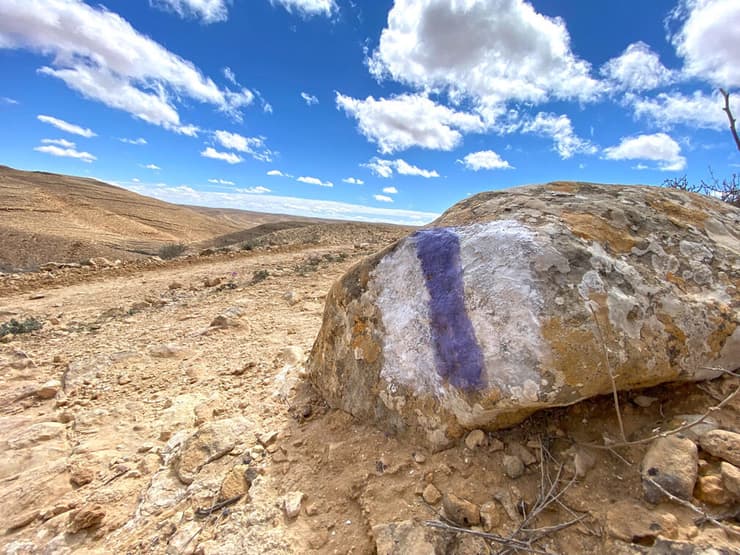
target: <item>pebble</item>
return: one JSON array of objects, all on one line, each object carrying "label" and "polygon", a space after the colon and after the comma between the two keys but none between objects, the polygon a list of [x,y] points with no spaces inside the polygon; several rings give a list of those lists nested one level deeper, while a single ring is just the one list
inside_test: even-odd
[{"label": "pebble", "polygon": [[722,476],[715,474],[710,474],[698,478],[694,492],[695,497],[707,503],[714,505],[723,505],[731,501],[731,496],[724,490]]},{"label": "pebble", "polygon": [[595,457],[584,448],[576,447],[574,458],[575,476],[579,479],[584,478],[590,469],[591,470],[595,465],[596,461]]},{"label": "pebble", "polygon": [[183,288],[184,287],[182,283],[176,281],[172,281],[168,286],[169,291],[170,290],[174,290]]},{"label": "pebble", "polygon": [[56,396],[57,393],[61,387],[61,381],[53,379],[46,382],[37,389],[34,393],[36,396],[42,399],[50,399]]},{"label": "pebble", "polygon": [[482,524],[484,531],[489,532],[499,527],[501,523],[501,515],[498,504],[492,501],[489,501],[480,506],[480,515]]},{"label": "pebble", "polygon": [[522,461],[519,457],[511,455],[504,455],[503,462],[504,471],[506,475],[510,478],[515,479],[519,478],[524,472],[524,465]]},{"label": "pebble", "polygon": [[286,516],[290,519],[296,518],[300,513],[301,507],[305,494],[299,491],[289,493],[285,496],[283,506]]},{"label": "pebble", "polygon": [[442,496],[441,492],[432,484],[427,484],[423,491],[422,496],[425,501],[431,505],[435,505],[441,500]]},{"label": "pebble", "polygon": [[231,469],[222,482],[219,495],[219,500],[224,500],[231,499],[237,496],[246,494],[250,487],[246,480],[245,474],[248,467],[245,465],[236,465]]},{"label": "pebble", "polygon": [[258,442],[264,447],[270,445],[276,441],[278,436],[278,431],[271,431],[262,434],[258,434],[257,437]]},{"label": "pebble", "polygon": [[713,430],[701,436],[699,442],[702,449],[715,457],[719,458],[740,468],[740,434],[726,430]]},{"label": "pebble", "polygon": [[423,454],[418,452],[414,452],[412,456],[414,461],[418,464],[422,464],[426,462],[426,456]]},{"label": "pebble", "polygon": [[448,519],[457,524],[466,527],[480,524],[480,511],[478,506],[449,492],[442,499],[442,503],[445,515]]},{"label": "pebble", "polygon": [[472,431],[466,436],[465,440],[465,444],[468,449],[473,450],[479,447],[482,447],[486,445],[486,433],[479,429],[477,429]]},{"label": "pebble", "polygon": [[180,359],[189,357],[190,352],[185,348],[173,343],[169,343],[160,345],[152,347],[149,351],[150,355],[155,358],[175,358]]},{"label": "pebble", "polygon": [[289,305],[292,306],[296,304],[302,300],[301,296],[293,290],[289,290],[283,294],[283,299],[288,302]]},{"label": "pebble", "polygon": [[692,440],[675,436],[661,437],[652,442],[642,461],[641,470],[645,499],[651,503],[657,503],[664,499],[664,494],[650,481],[653,481],[672,494],[682,499],[691,499],[698,472],[698,463],[697,448]]}]

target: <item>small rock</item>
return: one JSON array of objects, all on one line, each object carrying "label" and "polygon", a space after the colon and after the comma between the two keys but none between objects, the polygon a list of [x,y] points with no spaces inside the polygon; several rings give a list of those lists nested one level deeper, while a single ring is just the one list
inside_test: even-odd
[{"label": "small rock", "polygon": [[375,554],[380,555],[431,555],[448,552],[443,545],[439,545],[443,540],[443,535],[436,533],[433,529],[411,520],[373,526],[372,533],[375,543]]},{"label": "small rock", "polygon": [[219,495],[219,500],[224,500],[231,499],[237,496],[246,494],[249,488],[249,485],[246,480],[245,475],[248,465],[235,465],[229,472],[222,482]]},{"label": "small rock", "polygon": [[305,494],[299,491],[288,493],[285,497],[283,506],[286,516],[290,519],[296,518],[300,513],[301,507]]},{"label": "small rock", "polygon": [[524,464],[520,458],[516,456],[510,455],[504,455],[503,462],[504,471],[506,475],[510,478],[515,479],[519,478],[524,472]]},{"label": "small rock", "polygon": [[418,464],[422,464],[426,462],[426,457],[423,453],[415,452],[414,452],[412,456],[413,460]]},{"label": "small rock", "polygon": [[303,361],[304,357],[304,353],[302,348],[297,346],[288,346],[283,348],[281,352],[283,360],[285,364],[292,365],[297,365]]},{"label": "small rock", "polygon": [[494,438],[489,441],[489,449],[492,453],[493,452],[503,451],[505,447],[504,443],[499,439],[498,438]]},{"label": "small rock", "polygon": [[183,347],[173,343],[167,343],[150,348],[149,351],[150,356],[157,358],[171,358],[182,359],[186,358],[190,355],[190,351]]},{"label": "small rock", "polygon": [[70,472],[70,481],[74,486],[80,487],[87,484],[92,482],[95,477],[95,473],[90,467],[85,467],[73,466]]},{"label": "small rock", "polygon": [[40,514],[40,510],[35,509],[27,511],[18,515],[13,515],[9,520],[6,526],[6,531],[9,532],[23,528],[38,518]]},{"label": "small rock", "polygon": [[576,447],[574,458],[575,475],[579,480],[585,477],[589,470],[593,468],[596,462],[596,458],[584,448]]},{"label": "small rock", "polygon": [[45,295],[43,294],[33,294],[28,297],[30,301],[31,300],[37,300],[45,298]]},{"label": "small rock", "polygon": [[498,504],[492,501],[482,504],[480,510],[480,514],[481,522],[485,531],[489,532],[499,527],[501,523],[501,515]]},{"label": "small rock", "polygon": [[641,469],[643,486],[646,500],[652,503],[659,503],[665,496],[652,482],[656,483],[670,493],[682,499],[691,499],[698,472],[698,463],[697,448],[692,440],[675,436],[670,436],[656,439],[650,446],[642,461]]},{"label": "small rock", "polygon": [[659,400],[657,398],[643,395],[638,395],[632,399],[633,403],[642,408],[646,408],[650,406]]},{"label": "small rock", "polygon": [[491,549],[484,538],[461,533],[450,547],[449,553],[453,553],[456,555],[490,555]]},{"label": "small rock", "polygon": [[486,443],[486,433],[479,429],[477,429],[472,431],[466,436],[465,440],[465,444],[468,449],[473,450],[478,447],[483,447]]},{"label": "small rock", "polygon": [[84,529],[88,529],[100,525],[106,514],[103,508],[99,505],[95,504],[96,505],[87,505],[76,511],[70,515],[69,529],[70,533],[76,533]]},{"label": "small rock", "polygon": [[740,434],[726,430],[713,430],[703,435],[699,441],[701,448],[712,455],[736,466],[740,468]]},{"label": "small rock", "polygon": [[213,287],[217,286],[222,283],[220,282],[223,280],[219,277],[215,278],[205,278],[203,282],[205,287]]},{"label": "small rock", "polygon": [[292,290],[289,290],[283,294],[283,299],[287,301],[289,305],[293,306],[302,300],[302,298],[299,294]]},{"label": "small rock", "polygon": [[698,443],[701,436],[711,431],[719,428],[719,424],[714,418],[699,414],[681,414],[675,416],[669,420],[666,426],[667,429],[676,429],[685,425],[694,423],[702,419],[698,424],[694,424],[690,427],[682,430],[681,435],[690,439],[696,443]]},{"label": "small rock", "polygon": [[740,469],[730,463],[723,461],[720,466],[720,470],[724,486],[728,493],[729,493],[733,496],[735,500],[740,500]]},{"label": "small rock", "polygon": [[433,505],[437,504],[441,500],[442,496],[439,490],[432,484],[427,484],[422,493],[422,497],[428,504]]},{"label": "small rock", "polygon": [[530,466],[537,463],[537,457],[530,451],[525,447],[519,443],[515,442],[511,442],[509,445],[510,454],[516,456],[523,462],[525,466]]},{"label": "small rock", "polygon": [[131,382],[131,378],[128,375],[122,374],[118,376],[117,381],[118,385],[125,385]]},{"label": "small rock", "polygon": [[50,380],[45,383],[38,388],[34,393],[38,397],[42,399],[50,399],[56,396],[57,393],[61,387],[61,382],[58,380]]},{"label": "small rock", "polygon": [[278,437],[278,431],[271,431],[262,434],[258,434],[257,437],[258,442],[263,446],[266,447],[270,445],[276,441]]},{"label": "small rock", "polygon": [[480,511],[478,506],[451,493],[449,493],[443,496],[442,503],[445,515],[448,519],[461,526],[469,527],[480,523]]},{"label": "small rock", "polygon": [[168,289],[171,290],[181,289],[185,286],[181,283],[176,281],[173,281],[168,285]]},{"label": "small rock", "polygon": [[607,512],[605,518],[605,529],[608,535],[623,541],[630,543],[640,540],[645,540],[659,536],[671,538],[677,537],[678,531],[678,522],[676,517],[670,513],[651,511],[639,504],[632,501],[624,500],[615,503]]},{"label": "small rock", "polygon": [[731,501],[731,495],[724,489],[723,485],[722,476],[715,474],[705,475],[698,478],[694,492],[695,497],[707,503],[714,505],[724,505]]}]

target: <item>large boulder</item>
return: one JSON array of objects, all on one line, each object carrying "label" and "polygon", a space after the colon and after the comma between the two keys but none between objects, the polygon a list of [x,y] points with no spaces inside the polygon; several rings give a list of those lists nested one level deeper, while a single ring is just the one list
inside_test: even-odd
[{"label": "large boulder", "polygon": [[330,404],[387,429],[441,448],[471,428],[491,430],[512,425],[541,408],[567,405],[612,391],[611,370],[619,390],[649,387],[664,382],[708,379],[740,366],[740,209],[707,197],[663,188],[559,182],[476,195],[453,206],[429,227],[416,232],[351,268],[333,287],[327,299],[323,324],[308,362],[309,377]]}]

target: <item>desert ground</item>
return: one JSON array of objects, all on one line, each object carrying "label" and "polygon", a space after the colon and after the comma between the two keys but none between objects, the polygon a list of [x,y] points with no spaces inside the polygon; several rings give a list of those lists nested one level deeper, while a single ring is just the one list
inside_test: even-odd
[{"label": "desert ground", "polygon": [[[499,432],[470,434],[450,449],[435,453],[387,434],[325,405],[304,378],[303,365],[321,325],[325,297],[332,284],[353,264],[408,233],[410,229],[383,225],[314,223],[309,227],[272,231],[247,249],[213,249],[167,262],[142,256],[128,261],[52,267],[45,271],[7,273],[0,277],[0,323],[33,319],[43,326],[27,333],[6,333],[0,340],[0,440],[4,455],[0,464],[0,550],[6,554],[67,553],[334,553],[338,554],[393,553],[401,534],[417,534],[418,553],[483,553],[672,553],[692,544],[717,549],[711,553],[737,553],[740,545],[734,513],[713,491],[697,491],[703,516],[689,506],[668,500],[650,506],[644,499],[639,466],[649,443],[638,441],[676,427],[696,415],[710,413],[702,425],[738,429],[737,377],[727,375],[714,381],[631,392],[619,396],[624,427],[631,444],[604,449],[604,438],[620,435],[611,396],[537,414],[516,427]],[[716,473],[720,461],[700,452],[700,475]]]}]

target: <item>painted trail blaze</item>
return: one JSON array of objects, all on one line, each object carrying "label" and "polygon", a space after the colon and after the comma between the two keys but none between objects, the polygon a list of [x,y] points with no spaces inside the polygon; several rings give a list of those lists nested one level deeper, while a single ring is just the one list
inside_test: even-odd
[{"label": "painted trail blaze", "polygon": [[465,309],[464,290],[459,238],[452,230],[443,228],[418,231],[414,235],[417,256],[420,261],[430,299],[430,310],[431,328],[435,349],[435,357],[439,374],[457,388],[476,389],[482,387],[483,365],[483,357],[475,336],[472,324]]}]

